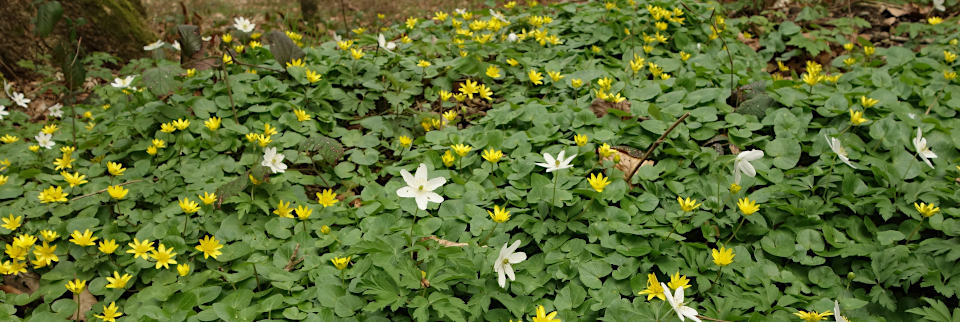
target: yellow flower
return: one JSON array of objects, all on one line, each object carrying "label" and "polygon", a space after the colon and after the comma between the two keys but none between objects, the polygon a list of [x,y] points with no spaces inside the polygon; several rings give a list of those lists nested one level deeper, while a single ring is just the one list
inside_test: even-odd
[{"label": "yellow flower", "polygon": [[[457,93],[459,94],[454,94],[453,97],[457,102],[462,102],[466,99],[466,95],[462,93]],[[479,92],[479,87],[478,90]]]},{"label": "yellow flower", "polygon": [[[262,47],[262,43],[258,41],[251,41],[247,44],[249,45],[251,49],[259,48]],[[258,39],[257,38],[252,36],[257,35],[259,35],[259,33],[255,33],[250,36],[254,39]]]},{"label": "yellow flower", "polygon": [[285,204],[283,200],[280,200],[277,206],[277,209],[274,210],[273,213],[281,217],[288,218],[293,218],[292,211],[290,207],[290,202],[286,202]]},{"label": "yellow flower", "polygon": [[558,313],[555,311],[547,314],[544,307],[541,305],[536,308],[536,315],[532,319],[533,322],[561,322],[561,319],[554,319]]},{"label": "yellow flower", "polygon": [[186,70],[186,77],[194,77],[197,71],[195,68],[190,68]]},{"label": "yellow flower", "polygon": [[299,205],[295,208],[295,212],[296,214],[298,219],[303,220],[307,220],[310,216],[312,213],[312,209],[306,206]]},{"label": "yellow flower", "polygon": [[159,269],[162,267],[168,269],[170,264],[177,264],[177,260],[172,259],[177,255],[172,248],[166,248],[161,242],[156,250],[152,250],[150,257],[156,261],[155,269]]},{"label": "yellow flower", "polygon": [[59,186],[51,186],[44,190],[38,195],[38,199],[43,203],[60,202],[65,202],[69,201],[66,198],[68,194],[63,192],[62,188]]},{"label": "yellow flower", "polygon": [[446,151],[442,157],[442,162],[443,162],[445,166],[449,167],[453,165],[455,160],[455,158],[453,154],[452,154],[450,150],[446,150]]},{"label": "yellow flower", "polygon": [[501,73],[500,75],[501,70],[495,65],[490,64],[486,70],[485,74],[489,77],[493,78],[497,78],[501,77]]},{"label": "yellow flower", "polygon": [[461,144],[451,145],[451,149],[461,157],[465,156],[471,151],[472,147],[468,145]]},{"label": "yellow flower", "polygon": [[256,179],[252,174],[249,174],[248,176],[251,183],[255,185],[259,185],[261,182],[261,181]]},{"label": "yellow flower", "polygon": [[431,19],[438,21],[444,21],[448,18],[448,14],[441,11],[438,11],[434,13],[434,17]]},{"label": "yellow flower", "polygon": [[691,287],[689,279],[684,275],[680,275],[678,271],[673,275],[671,275],[671,281],[667,284],[668,288],[672,289],[676,289],[682,287],[685,289]]},{"label": "yellow flower", "polygon": [[933,203],[927,204],[922,202],[920,203],[914,203],[916,210],[924,217],[930,217],[940,211],[940,208],[935,206]]},{"label": "yellow flower", "polygon": [[953,71],[949,70],[944,70],[943,73],[945,79],[949,81],[950,81],[954,80],[957,76],[957,73]]},{"label": "yellow flower", "polygon": [[872,107],[878,103],[878,100],[866,97],[867,96],[862,96],[860,97],[860,101],[861,105],[865,108],[869,108]]},{"label": "yellow flower", "polygon": [[288,62],[286,62],[285,66],[289,68],[294,67],[304,67],[305,65],[304,61],[302,59],[298,58],[299,59],[294,59]]},{"label": "yellow flower", "polygon": [[580,134],[576,134],[574,137],[575,144],[578,146],[583,146],[588,142],[588,138],[586,135]]},{"label": "yellow flower", "polygon": [[158,148],[165,148],[166,146],[166,144],[164,140],[160,139],[153,139],[152,142],[153,146],[157,147]]},{"label": "yellow flower", "polygon": [[115,302],[111,302],[109,306],[104,305],[103,310],[103,315],[93,315],[96,317],[104,321],[109,322],[115,322],[115,318],[122,316],[123,314],[116,305]]},{"label": "yellow flower", "polygon": [[232,35],[230,34],[223,34],[221,37],[222,42],[227,43],[233,42],[232,41]]},{"label": "yellow flower", "polygon": [[51,264],[53,262],[58,262],[59,260],[58,256],[55,253],[57,246],[55,245],[50,245],[45,241],[42,246],[39,246],[35,248],[33,253],[36,258],[34,262],[35,266],[39,266],[38,263],[42,263],[42,266],[46,266]]},{"label": "yellow flower", "polygon": [[[597,83],[601,90],[605,91],[609,91],[612,85],[613,80],[612,79],[607,77],[603,77],[597,81]],[[651,67],[655,67],[656,65],[651,63]]]},{"label": "yellow flower", "polygon": [[682,197],[678,197],[677,200],[681,208],[684,212],[690,212],[699,207],[702,203],[698,204],[696,199],[691,200],[689,197],[685,201]]},{"label": "yellow flower", "polygon": [[412,139],[410,137],[406,136],[401,136],[397,138],[401,146],[406,147],[410,147],[412,143]]},{"label": "yellow flower", "polygon": [[935,16],[936,17],[931,17],[927,18],[928,23],[931,25],[935,25],[939,24],[943,22],[943,19]]},{"label": "yellow flower", "polygon": [[322,225],[320,229],[321,233],[325,234],[329,234],[331,230],[331,228],[327,225]]},{"label": "yellow flower", "polygon": [[264,128],[263,135],[270,136],[271,136],[278,133],[278,130],[274,127],[273,127],[268,123],[264,123]]},{"label": "yellow flower", "polygon": [[818,83],[822,80],[822,75],[817,75],[809,73],[805,73],[801,75],[801,80],[805,83],[810,86],[816,85]]},{"label": "yellow flower", "polygon": [[338,40],[337,45],[340,50],[346,50],[350,48],[353,44],[353,41],[351,40],[347,40],[343,41],[339,41]]},{"label": "yellow flower", "polygon": [[863,49],[865,55],[870,56],[868,55],[873,55],[875,52],[875,47],[873,46],[864,46]]},{"label": "yellow flower", "polygon": [[208,192],[204,192],[202,196],[198,194],[198,197],[203,204],[205,205],[209,205],[213,203],[217,200],[216,198],[216,194],[213,194]]},{"label": "yellow flower", "polygon": [[869,120],[863,117],[864,112],[862,111],[855,111],[851,108],[849,111],[850,117],[850,123],[855,126],[857,126],[864,123],[868,121]]},{"label": "yellow flower", "polygon": [[107,191],[111,197],[117,200],[121,200],[122,199],[126,196],[129,191],[130,190],[126,189],[119,185],[115,185],[111,186],[108,186]]},{"label": "yellow flower", "polygon": [[958,55],[947,50],[944,50],[943,55],[944,53],[944,59],[947,63],[951,63],[955,61],[958,56]]},{"label": "yellow flower", "polygon": [[108,171],[111,175],[118,176],[122,175],[125,170],[127,170],[121,165],[123,164],[112,162],[108,162],[107,165]]},{"label": "yellow flower", "polygon": [[161,126],[161,132],[167,133],[171,133],[175,131],[176,129],[176,127],[171,123],[162,123]]},{"label": "yellow flower", "polygon": [[126,273],[121,276],[118,271],[114,271],[112,277],[109,276],[105,279],[110,283],[105,286],[107,288],[117,289],[120,288],[124,288],[128,282],[132,277],[131,275]]},{"label": "yellow flower", "polygon": [[497,223],[503,223],[510,219],[510,212],[506,210],[506,207],[502,208],[498,206],[494,205],[494,211],[487,211],[492,220]]},{"label": "yellow flower", "polygon": [[195,249],[203,253],[205,259],[209,257],[216,258],[223,253],[219,249],[225,247],[221,244],[213,237],[207,234],[204,238],[199,240],[199,245],[195,246]]},{"label": "yellow flower", "polygon": [[53,134],[59,129],[57,125],[55,124],[48,124],[50,125],[45,125],[41,130],[42,133],[49,134]]},{"label": "yellow flower", "polygon": [[439,90],[438,93],[441,99],[441,101],[445,101],[449,100],[452,96],[453,94],[450,92],[443,90]]},{"label": "yellow flower", "polygon": [[[217,117],[210,117],[209,119],[204,122],[205,127],[209,129],[211,131],[215,131],[220,127],[221,123],[221,118]],[[157,146],[160,147],[162,146]]]},{"label": "yellow flower", "polygon": [[337,198],[337,194],[330,189],[326,189],[321,192],[317,192],[316,195],[319,204],[320,204],[325,208],[333,205],[339,201]]},{"label": "yellow flower", "polygon": [[51,230],[42,230],[40,233],[41,237],[46,241],[52,241],[58,238],[59,236],[60,235],[56,232]]},{"label": "yellow flower", "polygon": [[72,237],[69,241],[79,246],[91,246],[95,244],[94,242],[99,238],[92,236],[92,232],[85,228],[85,231],[81,234],[78,230],[74,230],[70,237]]},{"label": "yellow flower", "polygon": [[349,256],[347,257],[335,257],[331,259],[331,261],[335,267],[339,270],[343,270],[346,269],[349,263],[351,257]]},{"label": "yellow flower", "polygon": [[200,207],[198,203],[194,201],[192,201],[185,197],[184,199],[178,201],[178,204],[184,213],[189,214],[196,212],[200,209]]},{"label": "yellow flower", "polygon": [[296,117],[299,122],[303,122],[311,119],[312,118],[310,114],[309,114],[305,111],[301,109],[294,109],[294,113]]},{"label": "yellow flower", "polygon": [[270,136],[262,134],[257,134],[256,138],[258,145],[262,147],[266,147],[272,140]]},{"label": "yellow flower", "polygon": [[530,69],[527,74],[530,81],[535,85],[539,85],[543,84],[542,81],[543,77],[541,73],[538,72],[534,69]]},{"label": "yellow flower", "polygon": [[85,288],[86,284],[86,280],[75,279],[74,281],[68,281],[66,285],[65,284],[66,289],[70,291],[75,294],[78,294],[82,292]]},{"label": "yellow flower", "polygon": [[190,124],[190,120],[178,119],[177,120],[172,122],[173,125],[179,130],[185,130]]},{"label": "yellow flower", "polygon": [[606,186],[610,184],[610,183],[607,177],[604,177],[602,173],[596,174],[591,174],[587,182],[598,192],[602,192]]},{"label": "yellow flower", "polygon": [[418,21],[418,19],[414,17],[409,17],[405,22],[406,27],[409,29],[413,29]]},{"label": "yellow flower", "polygon": [[845,59],[844,58],[843,62],[845,65],[850,66],[856,63],[856,58],[852,57],[849,57]]},{"label": "yellow flower", "polygon": [[38,152],[40,148],[39,145],[31,145],[27,148],[32,152]]},{"label": "yellow flower", "polygon": [[478,84],[476,81],[472,81],[468,79],[461,83],[459,90],[462,94],[466,95],[470,98],[472,99],[474,94],[478,92]]},{"label": "yellow flower", "polygon": [[516,59],[510,58],[505,61],[511,66],[517,66],[519,63]]},{"label": "yellow flower", "polygon": [[738,199],[737,205],[741,211],[745,215],[750,215],[754,213],[759,210],[759,206],[757,205],[755,201],[752,201],[747,197]]},{"label": "yellow flower", "polygon": [[150,146],[146,149],[146,153],[147,153],[150,155],[155,155],[158,151],[156,146]]},{"label": "yellow flower", "polygon": [[666,300],[665,294],[661,284],[654,273],[649,273],[647,281],[647,288],[639,292],[638,291],[638,295],[647,295],[647,301],[649,301],[655,297],[656,297],[662,300]]},{"label": "yellow flower", "polygon": [[600,154],[601,158],[607,158],[611,156],[614,152],[611,148],[607,143],[603,143],[598,149],[598,153]]},{"label": "yellow flower", "polygon": [[77,186],[89,182],[85,179],[85,175],[81,175],[79,172],[72,174],[63,170],[60,174],[69,185],[71,187]]},{"label": "yellow flower", "polygon": [[21,234],[14,238],[13,242],[13,246],[27,249],[33,246],[37,240],[37,237],[27,234]]},{"label": "yellow flower", "polygon": [[11,231],[14,231],[21,226],[22,222],[23,216],[14,217],[11,212],[6,218],[0,218],[4,223],[1,227],[5,228]]},{"label": "yellow flower", "polygon": [[358,60],[362,58],[364,55],[363,50],[360,48],[351,48],[350,51],[351,51],[351,55],[354,60]]},{"label": "yellow flower", "polygon": [[683,51],[681,51],[680,50],[679,55],[682,61],[687,61],[690,57],[691,59],[691,54],[687,53]]},{"label": "yellow flower", "polygon": [[55,166],[55,170],[59,170],[63,169],[72,168],[72,162],[75,161],[70,154],[64,153],[66,154],[63,154],[62,158],[56,158],[54,162],[53,163],[56,167]]},{"label": "yellow flower", "polygon": [[548,75],[554,83],[564,78],[566,76],[563,76],[560,72],[554,71],[548,71]]},{"label": "yellow flower", "polygon": [[423,60],[419,60],[417,64],[418,67],[425,68],[431,66],[431,64],[429,61]]},{"label": "yellow flower", "polygon": [[2,137],[0,137],[0,141],[7,144],[13,143],[19,141],[19,137],[8,134],[7,134]]},{"label": "yellow flower", "polygon": [[131,249],[127,250],[126,253],[133,254],[134,258],[141,257],[144,259],[148,259],[148,252],[154,251],[153,242],[148,240],[138,241],[135,237],[132,243],[128,243],[128,245]]},{"label": "yellow flower", "polygon": [[491,102],[493,93],[491,89],[486,86],[485,84],[481,84],[478,89],[477,95],[481,98],[485,99]]},{"label": "yellow flower", "polygon": [[482,154],[482,157],[489,162],[494,163],[496,163],[500,161],[500,160],[503,156],[503,154],[501,150],[494,150],[493,148],[489,148],[491,149],[484,150]]},{"label": "yellow flower", "polygon": [[716,249],[712,249],[712,255],[713,261],[716,265],[720,266],[724,266],[728,265],[732,262],[735,255],[733,252],[733,249],[728,249],[721,246],[720,250]]},{"label": "yellow flower", "polygon": [[5,247],[5,252],[11,259],[16,260],[25,260],[27,253],[27,249],[15,246],[16,245],[6,244]]},{"label": "yellow flower", "polygon": [[583,80],[579,78],[573,78],[575,79],[571,79],[571,84],[570,82],[571,87],[575,89],[580,88],[583,84]]},{"label": "yellow flower", "polygon": [[795,312],[794,315],[798,317],[807,322],[811,322],[825,320],[827,316],[833,315],[833,313],[829,310],[822,313],[819,313],[815,311],[808,312],[802,311]]},{"label": "yellow flower", "polygon": [[9,179],[9,176],[4,175],[0,175],[0,186],[6,184]]},{"label": "yellow flower", "polygon": [[118,246],[115,241],[116,240],[110,239],[112,240],[105,240],[100,242],[98,248],[99,251],[106,254],[112,254],[118,247]]},{"label": "yellow flower", "polygon": [[190,271],[190,267],[189,264],[180,264],[178,265],[177,266],[177,271],[180,276],[184,276],[188,275]]},{"label": "yellow flower", "polygon": [[599,47],[595,45],[591,46],[591,52],[598,54],[601,53],[602,49]]},{"label": "yellow flower", "polygon": [[458,115],[458,113],[456,111],[452,110],[448,110],[448,111],[443,113],[442,116],[448,121],[453,121]]},{"label": "yellow flower", "polygon": [[845,43],[843,46],[843,47],[846,51],[850,51],[853,50],[854,46],[854,44],[852,43]]}]

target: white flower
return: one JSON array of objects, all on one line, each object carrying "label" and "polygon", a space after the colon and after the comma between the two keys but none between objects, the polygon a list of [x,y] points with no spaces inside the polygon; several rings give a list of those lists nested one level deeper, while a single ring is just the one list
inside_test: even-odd
[{"label": "white flower", "polygon": [[489,11],[490,15],[502,21],[506,22],[507,20],[503,14],[498,11],[492,10],[494,9],[489,9]]},{"label": "white flower", "polygon": [[671,291],[665,283],[661,283],[661,286],[665,293],[667,299],[673,310],[677,313],[680,320],[685,322],[685,317],[693,321],[700,322],[702,321],[696,316],[698,315],[696,310],[690,307],[684,305],[684,287],[678,287],[671,295]]},{"label": "white flower", "polygon": [[510,42],[515,42],[518,40],[518,36],[514,33],[512,32],[507,36],[507,40]]},{"label": "white flower", "polygon": [[341,42],[342,40],[341,36],[339,36],[335,31],[333,34],[333,40],[336,42]]},{"label": "white flower", "polygon": [[131,75],[122,79],[120,78],[115,78],[111,85],[113,87],[122,89],[130,87],[130,86],[135,78],[135,76]]},{"label": "white flower", "polygon": [[0,120],[2,120],[4,116],[9,115],[9,113],[10,112],[6,111],[6,106],[0,105]]},{"label": "white flower", "polygon": [[12,83],[8,83],[5,79],[3,82],[3,90],[7,97],[11,97],[12,96],[11,91],[10,91],[13,85]]},{"label": "white flower", "polygon": [[62,109],[62,105],[59,103],[56,104],[47,108],[46,109],[47,116],[48,115],[53,117],[62,118],[63,113]]},{"label": "white flower", "polygon": [[158,39],[156,42],[149,44],[143,47],[143,50],[148,51],[152,51],[157,49],[163,46],[164,44],[164,42],[163,41]]},{"label": "white flower", "polygon": [[922,135],[922,131],[919,127],[917,130],[917,136],[913,140],[913,144],[916,150],[917,154],[926,164],[932,168],[935,168],[929,159],[937,158],[937,155],[928,148],[926,140]]},{"label": "white flower", "polygon": [[845,149],[837,138],[829,137],[826,135],[824,135],[825,139],[826,139],[829,146],[834,153],[836,153],[841,160],[842,161],[851,167],[855,169],[858,167],[851,163],[849,158]]},{"label": "white flower", "polygon": [[466,9],[460,8],[456,8],[455,11],[455,13],[459,15],[463,15],[466,14]]},{"label": "white flower", "polygon": [[750,162],[761,158],[764,156],[764,152],[760,150],[751,150],[739,153],[735,160],[734,167],[734,180],[736,184],[739,184],[741,180],[741,172],[753,178],[756,174],[755,169]]},{"label": "white flower", "polygon": [[390,52],[396,48],[396,44],[393,42],[387,42],[384,37],[383,34],[379,34],[378,37],[378,43],[379,47],[384,49],[389,52]]},{"label": "white flower", "polygon": [[841,315],[838,301],[835,300],[834,312],[835,320],[837,322],[849,322],[847,318]]},{"label": "white flower", "polygon": [[544,153],[543,156],[546,163],[536,163],[536,165],[546,168],[546,172],[551,172],[572,167],[570,163],[576,156],[576,155],[571,156],[564,160],[565,151],[561,150],[555,160],[553,156],[548,153]]},{"label": "white flower", "polygon": [[206,37],[201,37],[202,41],[206,41],[205,42],[212,40],[212,36],[204,36]]},{"label": "white flower", "polygon": [[244,17],[238,17],[234,19],[234,28],[235,28],[245,33],[249,33],[252,32],[256,25],[254,24],[249,20]]},{"label": "white flower", "polygon": [[26,108],[28,103],[32,102],[31,101],[30,99],[26,98],[24,94],[17,92],[13,92],[10,98],[13,100],[16,105]]},{"label": "white flower", "polygon": [[438,203],[443,202],[444,198],[433,191],[445,184],[446,180],[444,177],[439,177],[428,179],[427,169],[425,164],[421,163],[418,167],[415,174],[411,175],[407,170],[401,169],[400,172],[407,186],[399,188],[396,192],[399,197],[408,198],[414,198],[419,209],[426,210],[429,202]]},{"label": "white flower", "polygon": [[181,46],[179,42],[180,41],[175,40],[171,45],[175,50],[180,51],[181,51]]},{"label": "white flower", "polygon": [[49,134],[41,132],[34,138],[39,146],[44,148],[47,149],[51,149],[54,145],[54,143],[52,139],[52,134]]},{"label": "white flower", "polygon": [[261,163],[262,166],[269,167],[272,173],[283,173],[287,167],[283,162],[284,156],[282,153],[277,153],[276,148],[272,147],[264,149],[264,159]]},{"label": "white flower", "polygon": [[494,269],[498,275],[498,283],[502,288],[506,288],[506,277],[513,281],[515,280],[515,274],[512,265],[517,264],[527,259],[525,252],[515,252],[522,242],[517,239],[513,244],[508,247],[506,242],[502,247],[499,253],[499,255],[494,265]]}]

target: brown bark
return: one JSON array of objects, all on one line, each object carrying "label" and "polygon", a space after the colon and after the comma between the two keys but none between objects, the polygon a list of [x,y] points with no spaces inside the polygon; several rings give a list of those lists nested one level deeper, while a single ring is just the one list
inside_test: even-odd
[{"label": "brown bark", "polygon": [[17,66],[17,62],[24,59],[42,63],[41,57],[52,53],[52,48],[68,38],[70,31],[66,23],[67,18],[76,21],[82,17],[85,23],[77,27],[77,34],[82,40],[82,45],[86,52],[103,51],[124,59],[130,59],[144,56],[143,46],[156,40],[154,35],[145,25],[145,11],[139,0],[64,0],[60,2],[64,9],[63,17],[56,25],[52,34],[41,39],[34,35],[34,19],[37,14],[37,8],[32,4],[34,0],[2,0],[0,4],[0,34],[4,39],[0,44],[0,70],[7,79],[19,79],[32,77],[29,70]]}]

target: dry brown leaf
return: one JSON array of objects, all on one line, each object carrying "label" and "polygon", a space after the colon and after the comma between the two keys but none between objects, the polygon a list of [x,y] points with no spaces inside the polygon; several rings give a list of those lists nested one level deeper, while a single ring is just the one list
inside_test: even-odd
[{"label": "dry brown leaf", "polygon": [[437,242],[442,246],[447,247],[464,247],[470,245],[466,243],[460,243],[441,239],[434,235],[432,235],[428,237],[421,238],[421,241],[429,240],[433,240]]},{"label": "dry brown leaf", "polygon": [[[89,312],[98,301],[89,291],[88,289],[83,289],[85,290],[78,295],[76,293],[73,297],[74,301],[78,301],[79,305],[80,321],[87,321],[86,313]],[[71,315],[70,320],[76,320],[77,311]]]},{"label": "dry brown leaf", "polygon": [[24,293],[31,294],[39,288],[39,276],[35,273],[30,272],[14,275],[4,275],[2,289],[9,293],[21,294]]},{"label": "dry brown leaf", "polygon": [[[641,158],[633,156],[628,152],[618,148],[613,148],[615,154],[601,159],[604,160],[614,161],[617,155],[619,157],[619,161],[613,166],[624,173],[624,180],[629,180],[629,175],[638,164]],[[646,160],[639,166],[650,166],[654,165],[654,161],[650,160]],[[598,155],[600,154],[598,149]]]},{"label": "dry brown leaf", "polygon": [[903,16],[909,14],[912,10],[908,9],[910,8],[900,7],[887,5],[885,6],[886,11],[890,13],[892,16],[897,17]]},{"label": "dry brown leaf", "polygon": [[747,45],[755,51],[760,50],[758,49],[762,46],[759,44],[759,40],[755,37],[749,38],[745,38],[742,33],[741,33],[737,35],[738,42],[739,41]]},{"label": "dry brown leaf", "polygon": [[608,102],[600,99],[596,99],[591,103],[590,107],[594,114],[599,118],[605,116],[608,112],[609,109],[615,109],[623,111],[629,114],[631,105],[629,101],[625,100],[623,102],[617,103]]}]

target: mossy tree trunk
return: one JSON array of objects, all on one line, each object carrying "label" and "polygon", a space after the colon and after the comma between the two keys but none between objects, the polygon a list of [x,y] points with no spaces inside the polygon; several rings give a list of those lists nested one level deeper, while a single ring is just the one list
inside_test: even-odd
[{"label": "mossy tree trunk", "polygon": [[84,20],[76,29],[81,45],[86,52],[104,51],[124,59],[136,58],[145,55],[142,49],[144,45],[154,41],[156,36],[147,28],[144,8],[139,0],[62,0],[63,18],[56,25],[51,35],[40,39],[34,35],[34,20],[37,14],[37,8],[33,4],[34,0],[0,0],[0,35],[3,39],[0,43],[0,70],[7,79],[18,79],[31,77],[28,70],[17,66],[17,62],[23,59],[36,61],[41,57],[52,53],[52,49],[59,43],[69,38],[70,31],[65,22],[68,18],[74,21]]}]

